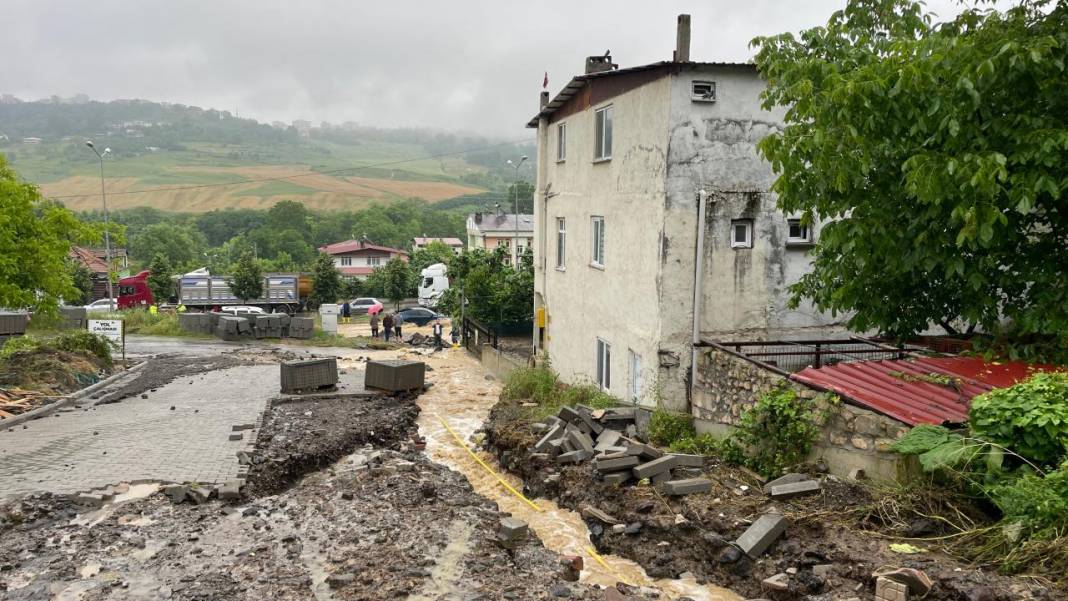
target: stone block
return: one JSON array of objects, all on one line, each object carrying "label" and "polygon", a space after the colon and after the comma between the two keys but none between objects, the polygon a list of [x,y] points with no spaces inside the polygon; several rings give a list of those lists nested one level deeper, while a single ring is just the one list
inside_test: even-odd
[{"label": "stone block", "polygon": [[75,501],[79,504],[94,508],[102,507],[105,502],[104,496],[100,494],[81,493],[76,496]]},{"label": "stone block", "polygon": [[664,453],[652,446],[644,443],[638,443],[641,444],[639,455],[646,459],[657,459],[663,457]]},{"label": "stone block", "polygon": [[662,472],[668,471],[678,465],[678,459],[672,455],[667,455],[640,465],[633,468],[634,476],[638,479],[648,478],[653,476]]},{"label": "stone block", "polygon": [[548,451],[549,444],[550,442],[559,438],[563,435],[563,428],[559,425],[553,425],[539,441],[534,446],[535,451]]},{"label": "stone block", "polygon": [[188,493],[189,487],[177,484],[163,486],[163,491],[170,499],[173,503],[181,503],[186,497]]},{"label": "stone block", "polygon": [[239,441],[243,439],[243,434],[239,432],[234,432],[236,433],[231,433],[229,436],[229,440],[232,441]]},{"label": "stone block", "polygon": [[563,452],[563,441],[559,439],[549,442],[545,450],[548,455],[555,458]]},{"label": "stone block", "polygon": [[615,446],[621,437],[621,435],[617,430],[605,429],[597,438],[595,450],[603,450],[609,447]]},{"label": "stone block", "polygon": [[528,523],[513,517],[507,517],[500,520],[499,534],[500,540],[508,542],[518,542],[526,539],[528,535]]},{"label": "stone block", "polygon": [[773,499],[783,500],[797,497],[817,492],[821,490],[821,486],[819,482],[814,480],[807,480],[805,481],[771,486],[770,495]]},{"label": "stone block", "polygon": [[879,577],[876,581],[875,601],[908,601],[908,587],[905,583],[898,582],[886,577]]},{"label": "stone block", "polygon": [[856,448],[862,450],[871,450],[873,447],[873,441],[871,437],[867,435],[863,435],[855,434],[850,439],[850,443]]},{"label": "stone block", "polygon": [[747,555],[755,559],[764,553],[786,530],[787,522],[783,516],[776,514],[764,514],[757,519],[735,542],[739,549]]},{"label": "stone block", "polygon": [[772,487],[786,484],[790,484],[809,480],[809,477],[803,474],[797,473],[788,473],[763,485],[763,492],[769,495]]},{"label": "stone block", "polygon": [[660,484],[668,481],[673,478],[671,469],[654,475],[649,478],[651,483],[656,484]]},{"label": "stone block", "polygon": [[240,480],[231,480],[219,485],[216,490],[217,495],[220,500],[236,500],[241,498],[240,490],[244,482]]},{"label": "stone block", "polygon": [[570,441],[577,451],[579,449],[586,451],[592,455],[594,451],[593,441],[585,433],[574,431],[568,432],[568,441]]},{"label": "stone block", "polygon": [[705,458],[701,455],[687,454],[680,454],[674,453],[670,455],[678,459],[677,465],[680,467],[704,467]]},{"label": "stone block", "polygon": [[188,489],[187,496],[194,504],[202,504],[208,501],[211,493],[210,489],[205,488],[198,486],[193,486]]},{"label": "stone block", "polygon": [[638,465],[640,459],[635,456],[625,455],[621,457],[606,459],[597,459],[595,463],[595,468],[601,472],[612,472],[624,470],[628,470]]},{"label": "stone block", "polygon": [[695,479],[675,480],[668,480],[658,485],[659,490],[665,494],[676,496],[707,492],[711,491],[711,481],[703,478],[693,478]]},{"label": "stone block", "polygon": [[765,590],[776,591],[785,591],[789,589],[789,575],[785,573],[778,573],[762,581],[762,586]]},{"label": "stone block", "polygon": [[592,457],[592,453],[588,453],[583,450],[576,450],[563,453],[556,457],[556,462],[560,464],[578,464]]},{"label": "stone block", "polygon": [[631,477],[631,473],[628,471],[622,471],[606,474],[603,477],[603,482],[611,484],[622,484],[627,482]]}]

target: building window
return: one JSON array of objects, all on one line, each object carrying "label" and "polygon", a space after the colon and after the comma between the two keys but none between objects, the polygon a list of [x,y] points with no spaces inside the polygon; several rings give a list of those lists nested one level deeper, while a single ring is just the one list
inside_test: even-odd
[{"label": "building window", "polygon": [[510,247],[510,239],[498,239],[498,246],[502,246],[506,248]]},{"label": "building window", "polygon": [[811,231],[808,225],[803,223],[801,219],[788,219],[788,233],[787,244],[809,244],[812,242]]},{"label": "building window", "polygon": [[341,266],[351,266],[351,257],[341,257],[340,262]]},{"label": "building window", "polygon": [[598,337],[596,350],[597,356],[597,383],[603,390],[609,390],[611,385],[611,345]]},{"label": "building window", "polygon": [[566,140],[567,136],[566,123],[560,123],[557,127],[557,161],[562,162],[566,160]]},{"label": "building window", "polygon": [[612,113],[612,105],[595,111],[595,160],[607,160],[611,158],[612,154],[612,140],[613,136]]},{"label": "building window", "polygon": [[379,266],[381,263],[381,258],[379,257],[368,257],[367,260],[367,265],[372,266]]},{"label": "building window", "polygon": [[643,385],[642,378],[642,367],[641,356],[632,349],[628,349],[630,371],[630,375],[628,397],[633,403],[638,404],[641,398]]},{"label": "building window", "polygon": [[731,248],[752,248],[753,244],[753,222],[750,220],[734,220],[731,224]]},{"label": "building window", "polygon": [[603,267],[605,263],[604,251],[605,224],[603,216],[592,216],[591,221],[592,237],[591,262],[594,266]]},{"label": "building window", "polygon": [[715,82],[709,81],[692,81],[691,94],[691,99],[696,102],[714,102],[716,99],[716,86]]},{"label": "building window", "polygon": [[556,219],[557,225],[556,261],[556,268],[561,270],[565,269],[566,261],[566,221],[564,217],[559,217]]}]

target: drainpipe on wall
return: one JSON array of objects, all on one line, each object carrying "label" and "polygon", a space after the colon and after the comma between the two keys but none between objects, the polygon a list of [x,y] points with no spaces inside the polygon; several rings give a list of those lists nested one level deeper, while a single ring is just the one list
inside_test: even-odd
[{"label": "drainpipe on wall", "polygon": [[700,323],[702,311],[704,265],[704,257],[706,210],[707,192],[702,188],[698,193],[698,203],[697,236],[695,262],[693,312],[691,348],[690,381],[687,390],[688,401],[692,395],[692,391],[696,376],[698,346],[700,342]]}]

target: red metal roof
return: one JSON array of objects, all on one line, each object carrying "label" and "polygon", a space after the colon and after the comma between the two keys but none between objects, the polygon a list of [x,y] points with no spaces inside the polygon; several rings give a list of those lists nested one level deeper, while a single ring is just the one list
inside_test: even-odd
[{"label": "red metal roof", "polygon": [[[1057,371],[1063,368],[1047,365],[1033,365],[1020,362],[990,362],[974,357],[943,357],[935,358],[847,362],[818,368],[809,367],[790,376],[794,380],[821,389],[830,390],[860,405],[912,425],[923,423],[938,424],[945,422],[966,422],[972,398],[996,388],[1008,387],[1038,371]],[[950,376],[952,384],[945,385],[935,382],[930,376]]]},{"label": "red metal roof", "polygon": [[406,258],[409,254],[403,250],[390,247],[372,244],[361,240],[348,240],[319,247],[319,250],[329,255],[348,254],[366,250],[380,251],[388,253],[391,255],[398,255]]}]

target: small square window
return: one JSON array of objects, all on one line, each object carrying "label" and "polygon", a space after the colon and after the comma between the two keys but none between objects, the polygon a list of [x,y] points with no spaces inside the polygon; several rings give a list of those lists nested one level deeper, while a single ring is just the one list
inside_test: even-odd
[{"label": "small square window", "polygon": [[753,244],[753,224],[751,220],[734,220],[731,224],[731,248],[752,248]]},{"label": "small square window", "polygon": [[810,244],[812,240],[810,227],[806,224],[802,223],[802,219],[788,219],[788,236],[787,240],[788,244]]},{"label": "small square window", "polygon": [[696,102],[715,102],[716,98],[716,86],[715,82],[709,81],[693,81],[691,89],[691,99]]}]

